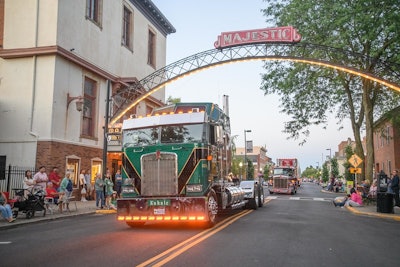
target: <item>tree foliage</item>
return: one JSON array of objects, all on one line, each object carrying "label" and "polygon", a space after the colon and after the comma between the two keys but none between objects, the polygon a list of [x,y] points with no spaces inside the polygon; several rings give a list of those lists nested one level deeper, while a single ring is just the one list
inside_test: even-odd
[{"label": "tree foliage", "polygon": [[329,181],[329,171],[327,162],[325,162],[324,164],[323,162],[322,169],[322,178],[323,182],[325,182]]},{"label": "tree foliage", "polygon": [[338,161],[336,157],[334,157],[330,160],[331,168],[331,175],[336,178],[338,178],[339,172],[339,168]]},{"label": "tree foliage", "polygon": [[[289,138],[300,139],[300,145],[307,141],[311,126],[316,125],[326,127],[330,113],[335,114],[340,129],[344,119],[350,119],[356,143],[356,152],[367,164],[366,175],[371,175],[374,161],[373,146],[373,121],[384,112],[393,108],[399,101],[387,101],[391,99],[399,99],[399,95],[378,84],[354,75],[347,74],[336,70],[297,63],[283,63],[266,61],[262,89],[267,94],[278,94],[281,98],[281,107],[283,112],[289,115],[291,119],[285,123],[284,132],[288,134]],[[398,42],[400,25],[400,6],[397,0],[338,0],[334,1],[322,0],[279,0],[267,2],[267,6],[263,11],[268,24],[279,26],[291,25],[298,29],[304,42],[327,46],[362,55],[355,64],[362,70],[373,72],[379,60],[391,63],[400,63],[400,43]],[[366,151],[363,150],[361,133],[365,128],[366,134]],[[320,51],[311,51],[313,58],[320,56]],[[341,59],[343,65],[347,65],[345,59]],[[364,159],[365,153],[368,159]]]},{"label": "tree foliage", "polygon": [[314,166],[308,166],[310,167],[306,167],[306,169],[302,172],[301,176],[304,177],[316,179],[319,177],[319,169],[317,168],[312,167]]},{"label": "tree foliage", "polygon": [[167,102],[168,105],[179,103],[181,102],[181,98],[174,98],[171,96],[169,96],[166,102]]},{"label": "tree foliage", "polygon": [[351,164],[349,162],[350,157],[354,154],[354,152],[351,146],[349,144],[345,149],[346,161],[343,165],[345,169],[345,177],[346,181],[353,181],[353,174],[350,173],[349,169],[351,166]]}]

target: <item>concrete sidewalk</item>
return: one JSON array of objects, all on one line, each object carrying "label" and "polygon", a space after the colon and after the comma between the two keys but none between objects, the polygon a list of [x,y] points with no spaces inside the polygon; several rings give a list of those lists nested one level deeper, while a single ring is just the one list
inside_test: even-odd
[{"label": "concrete sidewalk", "polygon": [[20,211],[15,221],[11,223],[7,222],[4,218],[0,217],[0,232],[2,229],[6,229],[15,227],[30,223],[34,223],[49,220],[54,220],[61,219],[67,217],[77,216],[81,215],[98,213],[99,214],[116,214],[115,210],[100,209],[96,209],[96,205],[95,201],[89,201],[85,202],[77,201],[71,201],[70,206],[70,212],[66,211],[59,213],[57,206],[53,212],[47,211],[46,210],[46,214],[47,215],[43,216],[44,212],[40,211],[35,212],[34,218],[28,219],[26,218],[26,214]]},{"label": "concrete sidewalk", "polygon": [[389,219],[393,220],[400,221],[400,208],[398,207],[394,207],[394,213],[382,213],[377,211],[377,206],[375,205],[365,205],[367,206],[357,207],[346,207],[347,209],[348,210],[357,215],[371,216],[380,218],[385,219]]},{"label": "concrete sidewalk", "polygon": [[[375,203],[370,203],[372,204],[368,204],[361,207],[345,207],[351,212],[356,215],[371,216],[376,217],[384,219],[389,219],[393,220],[400,221],[400,208],[398,207],[394,207],[394,213],[382,213],[377,211],[377,204]],[[331,192],[323,189],[320,191],[329,194],[346,194],[344,193],[337,193]]]}]

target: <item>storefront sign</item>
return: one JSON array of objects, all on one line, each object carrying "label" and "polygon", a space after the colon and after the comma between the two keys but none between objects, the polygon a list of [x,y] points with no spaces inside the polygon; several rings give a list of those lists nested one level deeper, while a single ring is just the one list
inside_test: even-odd
[{"label": "storefront sign", "polygon": [[220,34],[217,38],[217,40],[214,44],[215,48],[219,49],[220,48],[230,47],[244,44],[257,43],[293,43],[301,41],[301,36],[296,29],[291,26],[284,26],[286,27],[267,28],[261,29],[257,29],[241,31],[229,32],[224,32]]},{"label": "storefront sign", "polygon": [[121,145],[122,138],[121,125],[114,125],[114,127],[110,128],[110,127],[108,128],[107,139],[109,145]]}]

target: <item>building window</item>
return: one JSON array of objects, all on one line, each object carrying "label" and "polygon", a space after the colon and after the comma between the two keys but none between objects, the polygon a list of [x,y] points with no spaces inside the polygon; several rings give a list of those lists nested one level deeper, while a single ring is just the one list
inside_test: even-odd
[{"label": "building window", "polygon": [[96,24],[101,25],[101,14],[102,0],[86,0],[86,18],[91,20],[96,23]]},{"label": "building window", "polygon": [[132,29],[132,12],[125,6],[124,5],[123,14],[123,23],[122,28],[123,26],[122,33],[122,45],[126,46],[128,49],[132,50],[132,33],[131,35]]},{"label": "building window", "polygon": [[95,137],[95,131],[94,133],[95,126],[96,110],[95,112],[96,104],[97,86],[96,82],[86,77],[85,76],[84,91],[84,100],[83,115],[82,134],[83,136],[94,137]]},{"label": "building window", "polygon": [[149,29],[148,36],[148,64],[155,68],[155,64],[156,44],[156,36],[154,32],[150,30]]}]

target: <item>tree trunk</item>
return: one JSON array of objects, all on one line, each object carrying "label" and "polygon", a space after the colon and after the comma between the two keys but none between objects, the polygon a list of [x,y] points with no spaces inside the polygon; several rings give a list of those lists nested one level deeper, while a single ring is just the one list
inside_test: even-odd
[{"label": "tree trunk", "polygon": [[374,107],[373,101],[371,98],[372,94],[373,86],[372,82],[363,79],[363,91],[364,89],[363,98],[363,102],[365,113],[366,138],[366,147],[365,168],[365,178],[371,182],[373,179],[374,153],[373,132],[374,132],[373,125],[373,111]]}]

